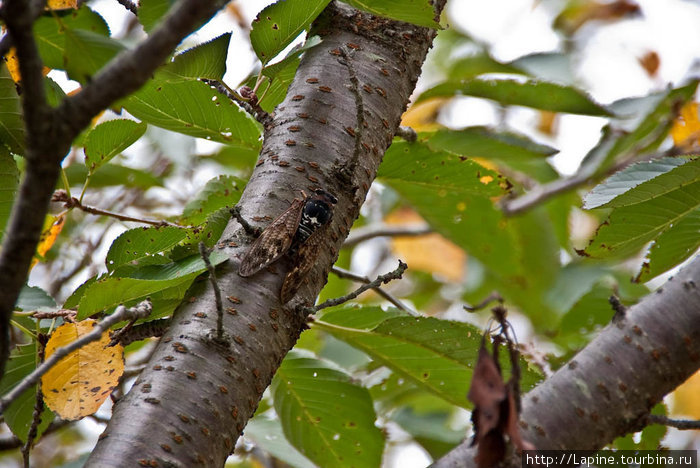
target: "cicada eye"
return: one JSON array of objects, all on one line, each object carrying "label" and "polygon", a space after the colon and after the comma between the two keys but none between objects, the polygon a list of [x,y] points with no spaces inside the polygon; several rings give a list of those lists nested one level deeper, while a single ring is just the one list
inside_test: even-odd
[{"label": "cicada eye", "polygon": [[336,204],[338,201],[338,199],[333,195],[329,193],[327,193],[327,195],[332,204]]}]

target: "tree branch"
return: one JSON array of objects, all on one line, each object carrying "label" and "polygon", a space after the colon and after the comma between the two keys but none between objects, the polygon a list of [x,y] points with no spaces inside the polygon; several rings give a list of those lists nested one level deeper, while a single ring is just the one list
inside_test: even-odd
[{"label": "tree branch", "polygon": [[[373,287],[372,288],[375,292],[390,302],[398,308],[407,312],[412,315],[418,315],[418,313],[406,306],[398,299],[379,286]],[[358,275],[342,268],[335,266],[333,266],[331,271],[340,278],[347,279],[368,284],[372,282],[367,276]]]},{"label": "tree branch", "polygon": [[15,302],[26,280],[30,264],[38,242],[53,190],[58,179],[61,161],[69,150],[72,140],[90,124],[92,118],[115,101],[137,90],[151,77],[153,72],[172,52],[182,39],[204,20],[212,16],[223,5],[223,0],[180,0],[148,38],[133,49],[121,53],[97,74],[78,94],[64,99],[59,107],[53,111],[46,103],[41,62],[32,33],[32,15],[25,0],[8,0],[3,3],[3,15],[17,48],[24,89],[23,98],[23,111],[26,130],[26,172],[13,208],[0,257],[0,331],[0,374],[4,374],[4,369],[10,350],[9,323]]},{"label": "tree branch", "polygon": [[400,279],[407,268],[407,264],[399,260],[399,266],[394,270],[384,275],[380,275],[374,280],[362,285],[354,291],[344,296],[338,298],[330,299],[316,306],[305,308],[305,312],[308,314],[312,314],[320,310],[347,302],[357,297],[364,292],[370,289],[379,289],[382,284],[386,284],[391,281],[396,279]]},{"label": "tree branch", "polygon": [[700,430],[700,420],[682,420],[672,419],[662,415],[648,415],[647,420],[648,424],[654,424],[663,425],[675,428],[681,430]]},{"label": "tree branch", "polygon": [[428,225],[410,226],[401,226],[380,224],[363,227],[353,230],[343,244],[344,248],[353,246],[370,239],[377,237],[412,237],[425,235],[433,232],[432,228]]},{"label": "tree branch", "polygon": [[183,226],[178,224],[169,222],[165,220],[155,220],[144,218],[139,218],[133,217],[87,205],[82,204],[78,198],[74,197],[69,197],[65,190],[58,190],[53,194],[52,199],[53,202],[62,202],[66,208],[71,209],[75,208],[87,213],[100,216],[105,216],[117,219],[121,221],[128,221],[135,222],[157,226],[168,226],[182,228],[187,228],[187,226]]},{"label": "tree branch", "polygon": [[[650,420],[649,412],[657,402],[692,375],[700,366],[700,256],[693,261],[659,289],[628,309],[623,317],[610,324],[566,365],[524,397],[521,418],[522,437],[531,442],[539,449],[598,449],[618,437],[639,430]],[[474,451],[464,442],[432,465],[437,468],[475,467]]]},{"label": "tree branch", "polygon": [[0,413],[4,412],[9,405],[26,390],[37,384],[40,378],[60,361],[64,357],[77,350],[94,341],[99,340],[104,332],[117,323],[134,318],[145,318],[151,313],[152,307],[150,301],[144,301],[131,308],[127,308],[123,306],[118,306],[115,312],[96,324],[92,330],[78,339],[65,346],[59,348],[32,372],[28,375],[15,387],[0,399]]}]

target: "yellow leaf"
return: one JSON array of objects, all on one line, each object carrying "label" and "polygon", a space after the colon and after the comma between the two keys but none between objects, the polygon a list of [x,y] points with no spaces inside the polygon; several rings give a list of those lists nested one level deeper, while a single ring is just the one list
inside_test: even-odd
[{"label": "yellow leaf", "polygon": [[[457,282],[462,280],[465,270],[466,254],[457,246],[437,233],[416,237],[392,237],[392,250],[413,269],[427,271],[439,274],[451,281]],[[421,217],[413,210],[405,208],[389,214],[385,221],[389,224],[420,224],[424,223]]]},{"label": "yellow leaf", "polygon": [[15,48],[11,47],[8,52],[5,56],[7,67],[11,77],[15,83],[21,82],[21,77],[19,69],[19,64]]},{"label": "yellow leaf", "polygon": [[77,9],[78,7],[78,0],[48,0],[47,2],[46,9],[51,10],[55,10],[66,9],[70,8]]},{"label": "yellow leaf", "polygon": [[39,259],[44,257],[54,244],[64,225],[65,219],[65,212],[55,217],[49,216],[46,220],[44,229],[41,234],[39,244],[38,242],[36,255],[32,262],[30,269],[34,267],[38,263]]},{"label": "yellow leaf", "polygon": [[684,149],[689,150],[697,146],[700,142],[700,121],[698,117],[698,102],[688,102],[681,109],[678,118],[673,123],[670,133],[673,139],[675,146]]},{"label": "yellow leaf", "polygon": [[697,397],[700,395],[700,371],[698,371],[673,392],[673,413],[687,417],[696,420],[700,419],[700,398]]},{"label": "yellow leaf", "polygon": [[[112,392],[124,370],[123,349],[121,345],[107,347],[110,341],[109,332],[105,331],[100,340],[92,342],[63,358],[42,377],[42,389],[46,405],[62,418],[68,420],[75,420],[94,413]],[[67,345],[91,331],[96,324],[96,320],[88,319],[77,323],[66,323],[55,330],[48,341],[45,354],[47,358],[58,348]]]},{"label": "yellow leaf", "polygon": [[444,98],[434,98],[411,106],[402,116],[401,125],[410,127],[417,132],[429,131],[436,130],[442,127],[436,120],[442,107],[448,100]]}]

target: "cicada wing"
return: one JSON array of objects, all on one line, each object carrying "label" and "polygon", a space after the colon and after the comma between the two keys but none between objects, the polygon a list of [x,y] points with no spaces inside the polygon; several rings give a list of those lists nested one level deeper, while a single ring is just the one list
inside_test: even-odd
[{"label": "cicada wing", "polygon": [[294,199],[289,208],[285,211],[269,225],[253,243],[250,248],[244,255],[239,270],[239,274],[244,277],[251,276],[280,258],[290,247],[299,224],[305,200]]},{"label": "cicada wing", "polygon": [[296,262],[293,268],[285,277],[280,293],[280,301],[284,304],[290,301],[297,293],[303,281],[316,262],[319,252],[319,250],[322,246],[323,233],[326,229],[326,227],[317,230],[308,238],[306,242],[299,247],[296,258]]}]

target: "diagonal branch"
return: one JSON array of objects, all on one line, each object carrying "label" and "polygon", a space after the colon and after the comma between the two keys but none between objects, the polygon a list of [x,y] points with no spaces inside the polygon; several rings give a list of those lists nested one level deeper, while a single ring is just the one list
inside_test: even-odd
[{"label": "diagonal branch", "polygon": [[27,144],[25,155],[28,163],[18,197],[14,205],[0,257],[0,328],[0,375],[4,373],[5,364],[9,356],[9,323],[13,307],[26,280],[31,260],[35,252],[52,193],[59,176],[60,163],[67,153],[74,138],[90,124],[92,118],[115,101],[136,91],[149,79],[156,68],[170,55],[177,45],[203,21],[211,17],[223,4],[223,0],[181,0],[172,7],[169,13],[151,35],[134,49],[121,53],[104,68],[76,95],[66,98],[57,109],[51,110],[46,103],[41,72],[42,66],[32,34],[32,14],[25,0],[7,0],[2,7],[2,13],[17,48],[24,89],[23,106]]},{"label": "diagonal branch", "polygon": [[[638,431],[650,422],[658,422],[648,414],[655,404],[700,368],[700,255],[663,286],[626,311],[625,315],[610,324],[566,365],[524,397],[521,418],[522,437],[541,449],[596,449],[627,433]],[[438,468],[475,467],[474,454],[467,440],[433,464]]]}]

